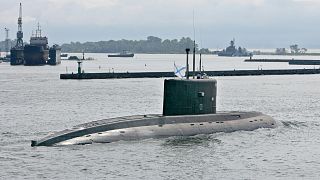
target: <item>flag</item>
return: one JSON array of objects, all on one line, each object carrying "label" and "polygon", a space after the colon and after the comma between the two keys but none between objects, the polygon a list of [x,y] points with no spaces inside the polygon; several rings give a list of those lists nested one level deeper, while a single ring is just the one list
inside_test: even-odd
[{"label": "flag", "polygon": [[175,76],[180,77],[178,78],[183,78],[185,74],[185,71],[186,67],[177,66],[174,62],[174,72]]}]

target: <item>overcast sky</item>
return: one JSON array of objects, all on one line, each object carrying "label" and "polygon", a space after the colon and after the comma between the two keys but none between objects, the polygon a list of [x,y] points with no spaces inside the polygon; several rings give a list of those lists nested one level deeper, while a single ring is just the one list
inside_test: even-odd
[{"label": "overcast sky", "polygon": [[[41,25],[44,35],[48,35],[50,44],[77,41],[83,42],[116,39],[146,39],[147,36],[151,35],[166,39],[180,38],[184,36],[193,37],[193,10],[195,13],[196,39],[203,47],[216,48],[226,47],[232,38],[236,38],[236,44],[249,48],[264,48],[287,47],[291,44],[298,43],[301,47],[314,48],[320,48],[320,0],[21,0],[23,7],[23,22],[24,40],[29,41],[32,30],[36,28],[37,21]],[[0,26],[1,30],[0,39],[4,39],[5,34],[4,27],[9,27],[10,31],[10,37],[14,38],[17,28],[17,19],[20,1],[14,0],[0,0]]]}]

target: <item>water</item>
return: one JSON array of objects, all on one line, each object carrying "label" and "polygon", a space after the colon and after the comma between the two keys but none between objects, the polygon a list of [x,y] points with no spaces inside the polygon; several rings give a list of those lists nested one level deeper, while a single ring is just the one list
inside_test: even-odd
[{"label": "water", "polygon": [[[84,122],[105,118],[136,114],[162,113],[163,79],[127,79],[105,80],[59,80],[59,73],[76,72],[76,62],[64,62],[58,66],[27,67],[21,66],[12,67],[7,63],[0,63],[0,179],[281,179],[319,179],[320,175],[320,109],[320,75],[226,77],[218,77],[218,110],[223,111],[233,110],[260,111],[272,116],[279,122],[280,126],[275,129],[260,129],[250,132],[221,133],[191,137],[173,137],[161,139],[150,139],[139,141],[122,141],[114,143],[59,147],[30,147],[30,140],[42,138],[51,132],[65,129]],[[83,66],[86,72],[104,72],[110,69],[116,71],[155,71],[160,70],[171,71],[174,61],[178,64],[184,64],[184,55],[139,55],[132,59],[108,59],[104,54],[88,54],[100,60],[84,62]],[[204,56],[205,68],[209,70],[218,69],[256,69],[259,64],[265,68],[288,68],[287,63],[242,63],[243,58],[221,58],[213,56]],[[302,65],[294,68],[304,68]]]}]

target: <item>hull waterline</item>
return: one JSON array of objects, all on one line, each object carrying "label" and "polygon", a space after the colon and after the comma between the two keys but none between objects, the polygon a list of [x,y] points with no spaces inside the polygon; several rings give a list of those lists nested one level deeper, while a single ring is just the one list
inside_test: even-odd
[{"label": "hull waterline", "polygon": [[150,138],[157,138],[175,136],[191,136],[199,134],[210,134],[220,132],[249,131],[255,130],[259,128],[275,128],[277,125],[274,119],[268,116],[258,112],[223,112],[215,114],[195,115],[170,116],[152,115],[130,116],[101,120],[79,125],[69,129],[55,133],[37,141],[32,141],[31,146],[43,146],[66,145],[88,144],[95,143],[108,143],[123,140],[134,140]]}]

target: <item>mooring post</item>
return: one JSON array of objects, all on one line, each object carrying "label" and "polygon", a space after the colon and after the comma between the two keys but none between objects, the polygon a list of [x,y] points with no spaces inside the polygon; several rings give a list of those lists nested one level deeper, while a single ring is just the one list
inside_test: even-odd
[{"label": "mooring post", "polygon": [[78,64],[78,74],[81,74],[81,63],[83,62],[79,61],[77,62]]}]

